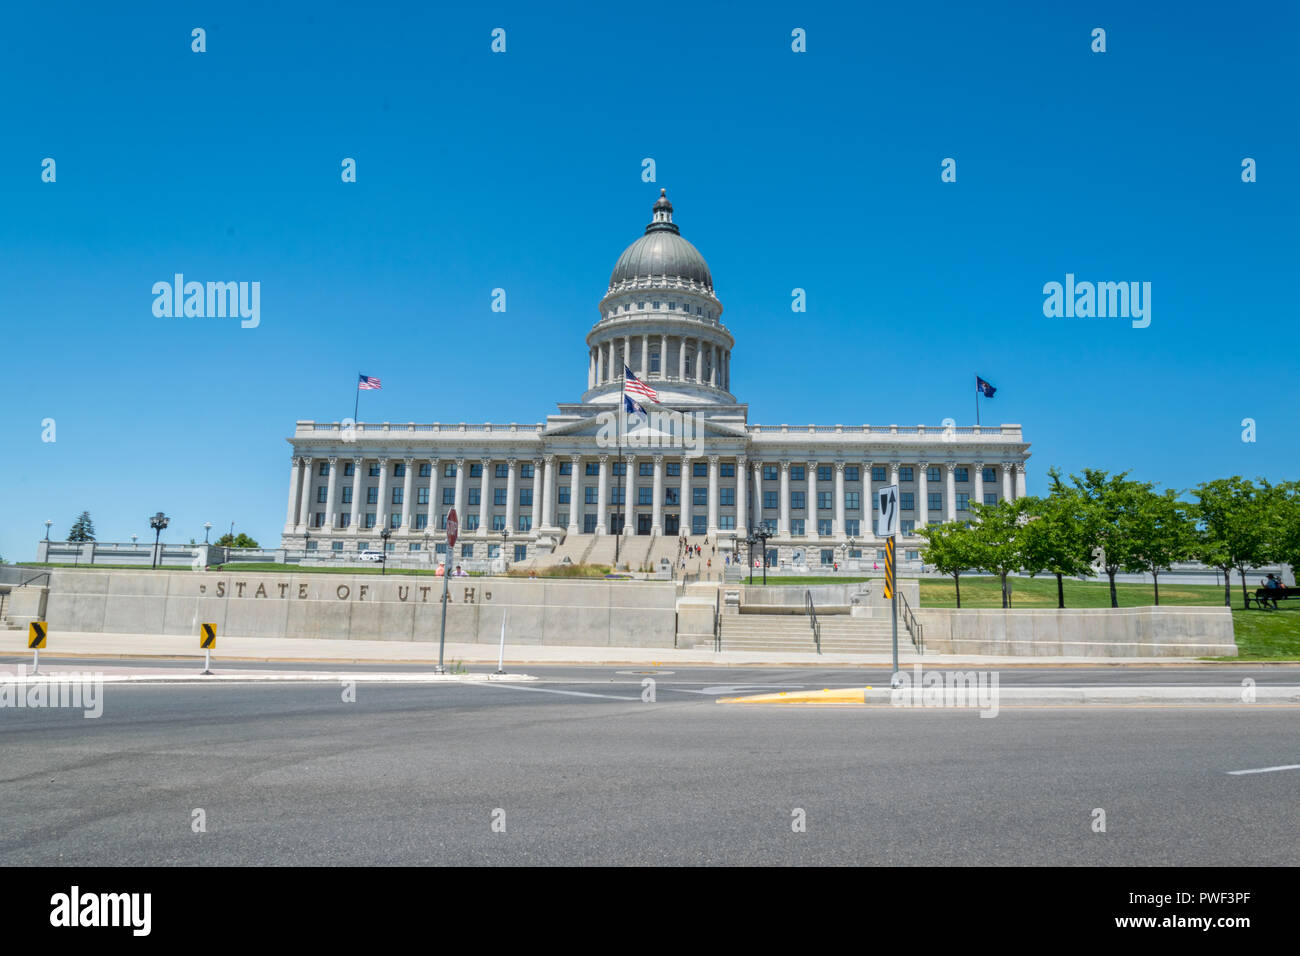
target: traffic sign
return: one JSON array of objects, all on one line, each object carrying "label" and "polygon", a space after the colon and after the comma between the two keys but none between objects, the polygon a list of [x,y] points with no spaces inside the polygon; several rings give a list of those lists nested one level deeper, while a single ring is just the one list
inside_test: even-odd
[{"label": "traffic sign", "polygon": [[878,490],[878,502],[877,537],[888,538],[899,533],[899,489],[897,485],[891,485]]},{"label": "traffic sign", "polygon": [[29,649],[44,649],[46,646],[47,632],[47,624],[43,621],[34,621],[29,623],[29,641],[28,645]]},{"label": "traffic sign", "polygon": [[454,506],[448,513],[446,520],[447,544],[448,550],[447,559],[450,563],[451,555],[451,548],[453,548],[456,542],[458,534],[458,519]]},{"label": "traffic sign", "polygon": [[215,623],[204,623],[200,625],[200,645],[201,649],[212,650],[216,648],[217,626]]},{"label": "traffic sign", "polygon": [[884,584],[884,597],[892,600],[895,586],[895,540],[892,536],[886,539],[886,558]]}]

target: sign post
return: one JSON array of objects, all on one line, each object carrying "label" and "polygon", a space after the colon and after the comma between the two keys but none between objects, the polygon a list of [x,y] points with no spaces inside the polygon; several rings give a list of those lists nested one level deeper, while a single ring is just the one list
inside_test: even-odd
[{"label": "sign post", "polygon": [[891,688],[897,688],[899,684],[898,635],[898,602],[896,580],[896,537],[899,532],[899,489],[896,484],[880,489],[878,496],[877,536],[886,539],[886,566],[884,592],[891,602],[892,653],[893,667],[891,679]]},{"label": "sign post", "polygon": [[33,650],[34,654],[32,674],[36,675],[39,671],[39,650],[46,646],[47,633],[48,629],[45,621],[31,621],[29,625],[29,649]]},{"label": "sign post", "polygon": [[205,668],[201,676],[211,676],[210,664],[212,651],[216,648],[217,627],[216,623],[202,623],[200,627],[200,647],[205,651]]},{"label": "sign post", "polygon": [[453,550],[458,534],[458,519],[454,506],[448,513],[445,521],[447,536],[447,549],[444,564],[444,590],[442,600],[440,635],[438,664],[435,673],[440,674],[445,674],[444,661],[445,635],[447,608],[449,594],[449,578],[452,573],[452,562]]}]

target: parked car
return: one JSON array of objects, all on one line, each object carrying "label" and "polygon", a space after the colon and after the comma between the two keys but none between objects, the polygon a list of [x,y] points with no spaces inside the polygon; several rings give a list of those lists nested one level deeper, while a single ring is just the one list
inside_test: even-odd
[{"label": "parked car", "polygon": [[367,551],[358,552],[357,559],[361,561],[376,562],[381,562],[385,559],[383,553],[378,551]]}]

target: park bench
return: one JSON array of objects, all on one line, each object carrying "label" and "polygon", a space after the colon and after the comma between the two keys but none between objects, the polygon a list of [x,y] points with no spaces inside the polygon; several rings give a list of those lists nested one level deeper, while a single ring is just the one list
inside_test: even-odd
[{"label": "park bench", "polygon": [[1293,599],[1300,599],[1300,587],[1282,587],[1278,588],[1259,588],[1255,590],[1253,599],[1248,597],[1247,602],[1248,608],[1252,603],[1259,608],[1266,608],[1270,606],[1274,599],[1278,601]]}]

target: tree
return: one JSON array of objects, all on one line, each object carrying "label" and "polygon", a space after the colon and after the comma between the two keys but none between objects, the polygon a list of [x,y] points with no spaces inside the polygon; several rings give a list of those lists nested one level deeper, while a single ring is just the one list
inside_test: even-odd
[{"label": "tree", "polygon": [[1273,555],[1277,560],[1290,566],[1294,575],[1295,569],[1300,566],[1300,481],[1291,481],[1275,486],[1277,515],[1276,525],[1278,533]]},{"label": "tree", "polygon": [[1083,478],[1071,474],[1070,481],[1082,500],[1082,509],[1079,516],[1089,548],[1101,549],[1103,566],[1107,574],[1112,608],[1118,607],[1115,577],[1120,570],[1131,567],[1139,560],[1138,543],[1141,530],[1138,518],[1144,494],[1151,491],[1152,484],[1127,480],[1128,471],[1112,476],[1102,470],[1084,469]]},{"label": "tree", "polygon": [[1245,576],[1247,570],[1268,563],[1281,547],[1286,496],[1260,478],[1260,488],[1249,480],[1236,476],[1204,483],[1191,490],[1197,499],[1194,511],[1198,526],[1193,552],[1200,561],[1225,571],[1225,607],[1231,604],[1230,571],[1237,570],[1240,574],[1244,606],[1248,606],[1249,597]]},{"label": "tree", "polygon": [[67,537],[67,542],[80,542],[95,541],[95,534],[91,517],[88,511],[83,511],[74,523]]},{"label": "tree", "polygon": [[1135,491],[1133,495],[1132,531],[1135,539],[1129,553],[1125,570],[1136,572],[1150,572],[1153,578],[1154,603],[1159,606],[1158,574],[1161,570],[1168,569],[1173,562],[1185,559],[1191,553],[1194,540],[1194,526],[1187,514],[1187,506],[1178,499],[1177,493],[1169,489],[1160,495],[1149,489]]},{"label": "tree", "polygon": [[970,529],[972,540],[972,552],[975,566],[1000,578],[1003,608],[1009,608],[1011,604],[1007,583],[1008,574],[1025,566],[1023,551],[1026,543],[1025,523],[1031,501],[1028,497],[1014,500],[1003,499],[994,505],[972,503],[970,507],[975,520]]},{"label": "tree", "polygon": [[1027,522],[1023,528],[1024,544],[1022,551],[1025,571],[1032,576],[1043,570],[1053,574],[1057,579],[1058,608],[1065,609],[1063,576],[1091,576],[1095,573],[1092,563],[1092,549],[1089,543],[1083,518],[1085,502],[1078,490],[1062,483],[1059,470],[1052,468],[1048,473],[1052,480],[1051,492],[1047,498],[1025,498],[1029,503],[1026,507]]},{"label": "tree", "polygon": [[217,547],[238,548],[260,548],[258,542],[246,534],[241,532],[237,536],[233,536],[229,533],[224,535],[215,543]]},{"label": "tree", "polygon": [[916,529],[915,533],[927,542],[922,554],[923,561],[933,566],[939,573],[953,576],[956,590],[956,607],[961,608],[960,587],[960,574],[974,568],[971,530],[962,523],[949,522]]}]

